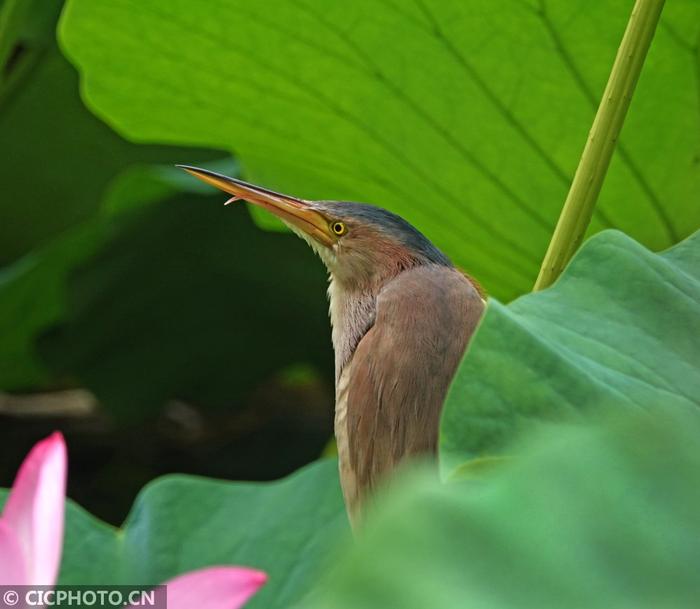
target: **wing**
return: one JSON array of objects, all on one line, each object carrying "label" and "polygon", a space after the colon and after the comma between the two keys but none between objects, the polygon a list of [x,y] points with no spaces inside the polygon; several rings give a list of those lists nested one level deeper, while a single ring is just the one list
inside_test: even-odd
[{"label": "wing", "polygon": [[342,376],[339,388],[336,428],[338,437],[341,474],[346,501],[352,515],[364,495],[405,457],[435,450],[440,412],[450,382],[483,310],[484,302],[475,288],[462,274],[451,268],[431,265],[418,267],[402,273],[384,287],[378,295],[375,322],[359,343]]}]

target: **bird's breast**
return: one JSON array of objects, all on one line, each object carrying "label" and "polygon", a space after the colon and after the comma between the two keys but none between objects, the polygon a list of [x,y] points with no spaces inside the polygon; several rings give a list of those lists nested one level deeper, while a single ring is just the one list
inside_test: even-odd
[{"label": "bird's breast", "polygon": [[374,323],[376,315],[376,298],[373,293],[360,290],[348,289],[336,280],[332,278],[328,291],[330,306],[330,317],[332,328],[332,339],[335,356],[335,377],[337,386],[340,380],[340,375],[350,360],[357,346],[362,338]]}]

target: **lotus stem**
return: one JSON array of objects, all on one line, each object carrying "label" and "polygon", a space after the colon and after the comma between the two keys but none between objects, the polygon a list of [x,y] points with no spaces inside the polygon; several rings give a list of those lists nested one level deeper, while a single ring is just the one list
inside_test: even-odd
[{"label": "lotus stem", "polygon": [[580,245],[588,227],[637,82],[661,14],[665,0],[636,0],[585,146],[560,216],[543,261],[534,287],[535,291],[546,288],[556,280]]}]

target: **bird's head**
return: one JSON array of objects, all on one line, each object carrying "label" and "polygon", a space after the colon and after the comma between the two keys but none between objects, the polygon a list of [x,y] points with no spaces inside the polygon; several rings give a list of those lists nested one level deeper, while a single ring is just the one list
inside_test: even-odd
[{"label": "bird's head", "polygon": [[372,205],[337,201],[309,201],[282,194],[207,170],[181,165],[180,167],[205,182],[233,195],[229,201],[244,200],[266,209],[278,217],[318,253],[333,278],[349,288],[375,288],[405,269],[422,264],[452,265],[448,258],[414,227],[397,215]]}]

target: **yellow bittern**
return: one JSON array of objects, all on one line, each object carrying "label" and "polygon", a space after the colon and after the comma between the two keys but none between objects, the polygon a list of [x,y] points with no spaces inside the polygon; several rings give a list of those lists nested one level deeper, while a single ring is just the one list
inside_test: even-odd
[{"label": "yellow bittern", "polygon": [[302,200],[199,168],[180,166],[192,175],[234,196],[271,211],[309,244],[325,263],[330,276],[329,296],[336,383],[335,432],[338,448],[341,485],[351,522],[357,524],[360,505],[369,492],[405,458],[436,450],[439,418],[447,389],[485,306],[477,286],[461,272],[426,237],[399,216],[376,206],[351,202]]}]

